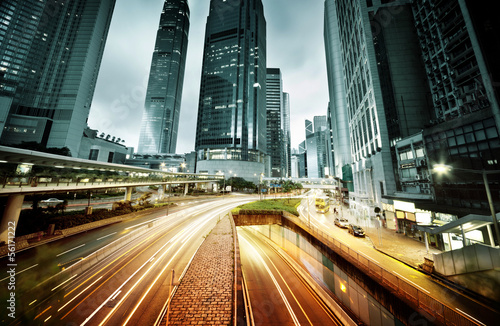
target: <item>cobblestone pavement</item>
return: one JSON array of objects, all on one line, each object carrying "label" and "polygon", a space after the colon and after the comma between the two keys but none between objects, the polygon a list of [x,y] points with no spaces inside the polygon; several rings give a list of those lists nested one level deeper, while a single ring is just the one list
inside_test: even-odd
[{"label": "cobblestone pavement", "polygon": [[216,226],[201,245],[185,275],[181,281],[177,290],[170,304],[170,312],[164,317],[162,325],[230,325],[232,320],[233,303],[234,265],[234,238],[232,226],[228,216],[226,216]]}]

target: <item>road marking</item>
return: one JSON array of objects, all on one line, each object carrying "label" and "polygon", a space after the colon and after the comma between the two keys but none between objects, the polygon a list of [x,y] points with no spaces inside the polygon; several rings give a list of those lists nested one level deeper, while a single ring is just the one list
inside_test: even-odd
[{"label": "road marking", "polygon": [[431,292],[425,289],[408,279],[398,273],[394,271],[392,272],[394,273],[400,277],[411,283],[415,286],[424,291],[428,293],[429,293]]},{"label": "road marking", "polygon": [[[15,275],[17,275],[34,267],[38,266],[38,264],[36,264],[23,270],[16,273]],[[4,278],[0,280],[0,282],[10,278],[10,276],[5,278]]]},{"label": "road marking", "polygon": [[112,233],[107,235],[99,238],[95,240],[97,241],[103,239],[112,235],[116,234],[118,232],[114,232]]},{"label": "road marking", "polygon": [[463,314],[467,316],[477,322],[481,324],[482,325],[486,326],[487,325],[481,322],[475,318],[466,313],[458,308],[454,308]]},{"label": "road marking", "polygon": [[155,221],[159,219],[160,218],[157,218],[141,223],[135,225],[127,228],[124,229],[126,230],[131,229],[144,224],[149,223],[153,221]]},{"label": "road marking", "polygon": [[85,244],[81,244],[83,245],[78,246],[66,251],[61,253],[55,256],[58,257],[72,251],[84,246],[85,246]]}]

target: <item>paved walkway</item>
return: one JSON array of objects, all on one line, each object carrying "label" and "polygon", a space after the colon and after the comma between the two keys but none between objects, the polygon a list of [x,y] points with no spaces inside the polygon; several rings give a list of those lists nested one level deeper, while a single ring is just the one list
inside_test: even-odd
[{"label": "paved walkway", "polygon": [[[425,257],[433,261],[433,253],[441,253],[442,251],[429,246],[428,252],[425,243],[417,238],[410,237],[390,229],[377,227],[378,221],[372,220],[374,221],[362,221],[358,223],[364,229],[366,234],[372,242],[374,247],[385,254],[394,258],[410,266],[415,268],[424,263]],[[350,220],[348,221],[355,221],[358,219],[355,216],[350,214],[349,210],[344,208],[341,213]]]},{"label": "paved walkway", "polygon": [[185,275],[182,279],[176,292],[170,304],[170,311],[163,319],[161,325],[230,325],[233,319],[234,301],[233,295],[234,291],[234,238],[233,229],[228,216],[220,221],[201,245]]}]

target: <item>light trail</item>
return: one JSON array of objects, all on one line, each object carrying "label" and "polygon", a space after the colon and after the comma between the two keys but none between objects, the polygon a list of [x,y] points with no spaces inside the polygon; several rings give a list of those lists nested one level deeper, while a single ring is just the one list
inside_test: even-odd
[{"label": "light trail", "polygon": [[50,290],[53,291],[63,285],[68,282],[72,279],[78,275],[79,274],[76,274],[74,275],[68,279],[52,289]]},{"label": "light trail", "polygon": [[272,273],[268,266],[263,259],[261,255],[257,251],[250,243],[245,237],[242,237],[242,241],[243,239],[249,246],[251,250],[255,253],[254,257],[258,258],[261,263],[264,267],[265,268],[278,291],[295,325],[300,326],[300,323],[292,308],[283,291]]},{"label": "light trail", "polygon": [[159,218],[152,219],[145,222],[140,223],[126,228],[124,228],[124,230],[128,230],[145,224],[155,221],[161,218],[162,217],[157,217]]},{"label": "light trail", "polygon": [[[39,265],[37,264],[34,265],[29,267],[23,270],[16,273],[15,275],[17,275],[26,271]],[[2,279],[1,278],[0,282],[6,280],[10,278],[10,276],[7,277]]]},{"label": "light trail", "polygon": [[[181,241],[182,245],[175,253],[160,272],[144,294],[131,312],[128,317],[122,325],[125,326],[130,320],[135,312],[142,303],[145,298],[152,288],[157,281],[174,259],[181,251],[186,244],[187,244],[186,240],[192,238],[196,232],[197,232],[208,222],[215,217],[215,215],[208,219],[203,223],[202,223],[197,227]],[[101,322],[100,326],[104,324],[106,319]],[[127,295],[134,289],[132,289],[127,293]],[[134,287],[138,284],[141,280],[139,280]],[[122,301],[126,298],[124,297]],[[120,301],[119,305],[122,302]],[[153,267],[152,265],[150,269]]]},{"label": "light trail", "polygon": [[428,293],[429,293],[431,292],[427,290],[415,283],[405,277],[401,275],[395,271],[392,272],[394,273],[400,277],[411,283],[415,286],[424,291]]}]

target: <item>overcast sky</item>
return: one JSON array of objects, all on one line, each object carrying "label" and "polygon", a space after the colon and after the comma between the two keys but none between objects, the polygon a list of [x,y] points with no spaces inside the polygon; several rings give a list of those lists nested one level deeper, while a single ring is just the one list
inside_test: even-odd
[{"label": "overcast sky", "polygon": [[[89,117],[89,126],[102,132],[124,139],[126,146],[137,148],[149,72],[163,0],[116,0],[115,10],[113,15]],[[264,12],[267,24],[267,67],[281,68],[283,81],[283,91],[290,93],[291,127],[291,136],[292,148],[298,148],[298,144],[305,139],[304,121],[319,115],[326,115],[328,98],[325,55],[323,37],[323,8],[324,0],[263,0]],[[191,14],[187,58],[176,153],[183,154],[194,150],[195,134],[206,18],[207,18],[210,0],[189,0]]]}]

